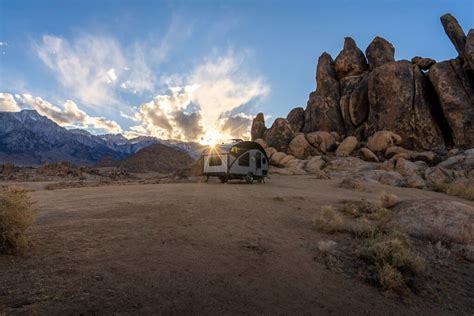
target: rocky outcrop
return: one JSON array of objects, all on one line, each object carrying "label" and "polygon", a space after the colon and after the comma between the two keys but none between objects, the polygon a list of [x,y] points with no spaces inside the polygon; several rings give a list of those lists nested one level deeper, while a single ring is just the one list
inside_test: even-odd
[{"label": "rocky outcrop", "polygon": [[281,118],[277,118],[273,124],[271,128],[266,131],[263,138],[266,143],[267,143],[269,147],[273,147],[279,151],[286,151],[289,144],[295,136],[295,134],[289,123],[286,119]]},{"label": "rocky outcrop", "polygon": [[473,95],[469,95],[469,89],[465,89],[461,78],[456,72],[451,61],[444,61],[436,64],[429,70],[429,78],[439,98],[443,113],[449,126],[453,141],[456,146],[470,146],[474,145],[474,105],[472,99]]},{"label": "rocky outcrop", "polygon": [[263,113],[258,113],[256,117],[253,120],[251,130],[251,139],[254,140],[256,139],[263,138],[264,134],[266,130],[265,122]]},{"label": "rocky outcrop", "polygon": [[385,64],[390,62],[395,61],[394,55],[395,49],[391,43],[383,38],[378,36],[376,36],[366,49],[366,54],[370,69],[374,69]]},{"label": "rocky outcrop", "polygon": [[367,145],[368,149],[375,153],[379,152],[383,152],[387,150],[387,149],[396,145],[401,144],[402,138],[398,135],[392,132],[388,131],[377,131],[373,136],[369,137]]},{"label": "rocky outcrop", "polygon": [[[309,144],[323,153],[335,150],[335,141],[329,140],[329,133],[336,133],[343,139],[352,135],[360,142],[373,143],[367,148],[384,161],[383,152],[390,146],[399,145],[409,150],[423,151],[440,150],[454,146],[465,148],[474,146],[474,30],[470,31],[467,37],[454,17],[448,14],[440,18],[446,32],[459,54],[458,58],[437,62],[430,58],[417,56],[409,60],[394,61],[395,49],[391,43],[380,37],[375,37],[363,54],[352,37],[345,38],[344,46],[334,61],[329,54],[323,53],[318,60],[316,75],[317,89],[310,94],[306,109],[296,108],[289,113],[287,119],[294,134],[303,132]],[[401,141],[395,140],[385,144],[379,149],[370,138],[379,131],[390,132],[399,136]],[[366,152],[368,160],[375,160],[370,154]],[[403,156],[410,157],[410,153],[399,153]]]},{"label": "rocky outcrop", "polygon": [[316,75],[317,87],[316,91],[312,92],[310,95],[305,112],[305,119],[304,132],[306,133],[314,131],[325,131],[330,132],[335,131],[343,135],[345,132],[339,107],[339,100],[340,96],[339,91],[339,83],[336,77],[336,73],[334,67],[334,63],[330,55],[324,52],[319,58],[318,62]]},{"label": "rocky outcrop", "polygon": [[294,132],[297,133],[302,132],[305,122],[305,111],[302,107],[299,107],[292,109],[287,116],[287,119]]},{"label": "rocky outcrop", "polygon": [[458,53],[461,58],[464,58],[464,50],[466,43],[466,37],[461,27],[455,17],[450,14],[444,14],[440,19],[444,29],[447,35],[453,44]]},{"label": "rocky outcrop", "polygon": [[354,40],[350,37],[346,37],[344,43],[343,49],[336,58],[334,62],[336,74],[338,79],[341,79],[350,76],[359,75],[365,72],[368,68],[367,62],[363,52],[358,48]]},{"label": "rocky outcrop", "polygon": [[299,159],[305,159],[317,153],[316,149],[312,147],[303,134],[299,134],[301,135],[298,135],[292,139],[288,146],[288,153],[294,156]]},{"label": "rocky outcrop", "polygon": [[426,79],[417,66],[413,66],[409,61],[398,61],[388,63],[372,71],[369,77],[369,117],[367,122],[369,135],[383,129],[389,130],[401,136],[403,140],[403,146],[410,148],[418,148],[427,149],[439,146],[443,143],[441,131],[438,127],[431,113],[431,105],[429,102],[426,89],[427,84]]}]

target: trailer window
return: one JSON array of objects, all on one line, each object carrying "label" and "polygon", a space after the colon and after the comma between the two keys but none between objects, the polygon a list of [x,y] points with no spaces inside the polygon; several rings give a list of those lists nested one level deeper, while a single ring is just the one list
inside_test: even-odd
[{"label": "trailer window", "polygon": [[222,160],[220,156],[210,156],[209,159],[209,166],[218,166],[222,165]]},{"label": "trailer window", "polygon": [[250,157],[249,153],[246,153],[240,157],[239,160],[239,166],[249,166],[250,164]]}]

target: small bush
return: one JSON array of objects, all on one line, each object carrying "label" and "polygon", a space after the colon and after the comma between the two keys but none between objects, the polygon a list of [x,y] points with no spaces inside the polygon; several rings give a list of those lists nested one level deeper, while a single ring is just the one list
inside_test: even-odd
[{"label": "small bush", "polygon": [[[368,242],[365,247],[359,250],[359,256],[367,260],[376,267],[377,275],[380,285],[387,290],[401,290],[408,286],[408,281],[410,278],[424,276],[427,272],[427,264],[425,259],[421,256],[412,252],[410,248],[409,238],[405,235],[400,233],[393,233],[390,235],[377,238]],[[403,281],[403,286],[399,283]]]},{"label": "small bush", "polygon": [[432,184],[433,190],[438,192],[442,192],[449,195],[454,196],[460,197],[469,200],[474,201],[474,187],[464,183],[434,183],[436,184]]},{"label": "small bush", "polygon": [[12,253],[25,251],[29,245],[29,238],[28,231],[34,220],[36,214],[31,201],[25,190],[20,188],[10,188],[0,194],[0,253]]},{"label": "small bush", "polygon": [[314,219],[313,223],[316,228],[321,231],[328,233],[333,233],[343,231],[344,223],[344,219],[333,207],[329,205],[324,205],[318,215]]},{"label": "small bush", "polygon": [[381,205],[383,208],[391,208],[395,206],[395,205],[399,203],[399,199],[397,195],[393,194],[387,193],[384,191],[382,191],[380,195],[380,199]]},{"label": "small bush", "polygon": [[383,289],[387,291],[402,292],[406,290],[407,286],[402,274],[399,271],[389,264],[385,264],[377,268],[377,272],[380,284]]}]

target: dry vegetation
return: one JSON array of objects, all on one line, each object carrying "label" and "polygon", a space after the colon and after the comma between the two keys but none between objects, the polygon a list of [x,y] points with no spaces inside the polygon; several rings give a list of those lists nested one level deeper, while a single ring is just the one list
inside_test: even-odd
[{"label": "dry vegetation", "polygon": [[469,200],[474,201],[474,186],[464,183],[437,183],[433,184],[433,190],[438,192],[442,192],[449,195],[454,196],[460,197]]},{"label": "dry vegetation", "polygon": [[31,201],[25,189],[15,187],[11,187],[0,193],[0,253],[22,253],[28,248],[30,241],[28,231],[34,220],[36,214]]},{"label": "dry vegetation", "polygon": [[411,242],[408,236],[398,231],[392,220],[393,216],[391,209],[400,201],[396,195],[381,192],[379,202],[370,202],[365,200],[346,202],[337,208],[330,205],[325,205],[314,219],[314,228],[326,233],[348,233],[363,242],[353,254],[368,264],[368,269],[375,274],[378,285],[384,290],[403,294],[413,287],[414,279],[425,276],[427,269],[427,263],[423,257],[412,250]]}]

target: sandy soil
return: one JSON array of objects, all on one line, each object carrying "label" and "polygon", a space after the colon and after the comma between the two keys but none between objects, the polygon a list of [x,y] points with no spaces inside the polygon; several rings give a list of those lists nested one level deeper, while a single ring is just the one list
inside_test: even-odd
[{"label": "sandy soil", "polygon": [[[395,193],[402,199],[437,198],[458,200],[470,205],[474,203],[439,193],[371,184],[365,192],[337,188],[340,179],[320,180],[310,176],[273,176],[264,184],[247,184],[193,183],[89,187],[44,191],[41,183],[32,184],[32,197],[37,203],[38,219],[33,231],[34,247],[25,256],[0,256],[0,314],[109,314],[113,313],[136,314],[168,313],[247,314],[447,314],[473,314],[465,304],[473,301],[466,292],[472,284],[468,279],[457,296],[440,302],[415,297],[408,302],[382,294],[379,289],[352,275],[330,269],[316,258],[318,241],[335,238],[318,232],[312,228],[312,219],[322,205],[339,202],[344,199],[376,198],[382,190]],[[467,276],[458,275],[461,280]]]}]

